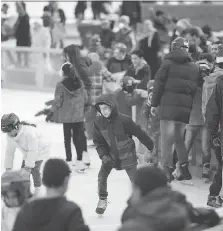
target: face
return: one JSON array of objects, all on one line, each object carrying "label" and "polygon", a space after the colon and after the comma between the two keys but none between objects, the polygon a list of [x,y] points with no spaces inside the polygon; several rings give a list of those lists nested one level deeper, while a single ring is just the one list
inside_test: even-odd
[{"label": "face", "polygon": [[6,14],[7,14],[8,10],[8,6],[5,6],[5,4],[2,8],[2,12]]},{"label": "face", "polygon": [[111,114],[112,111],[110,106],[109,106],[105,104],[101,104],[103,105],[99,105],[100,111],[102,115],[106,118],[108,118]]},{"label": "face", "polygon": [[147,33],[153,30],[153,25],[151,21],[150,20],[146,20],[144,23],[144,33]]},{"label": "face", "polygon": [[58,3],[55,1],[51,1],[53,2],[49,2],[50,5],[55,11],[58,7]]},{"label": "face", "polygon": [[215,55],[218,53],[218,44],[213,44],[211,47],[211,53]]},{"label": "face", "polygon": [[195,36],[190,36],[192,35],[188,34],[184,37],[189,41],[190,46],[191,45],[199,46],[201,41],[200,42],[200,38]]},{"label": "face", "polygon": [[134,54],[132,54],[131,57],[132,62],[134,66],[135,67],[140,66],[142,61],[142,58],[141,58]]},{"label": "face", "polygon": [[18,200],[18,196],[17,192],[13,191],[9,191],[9,193],[8,191],[4,197],[4,200],[6,204],[7,205],[11,207],[19,207],[20,205]]},{"label": "face", "polygon": [[124,60],[124,59],[126,55],[126,54],[120,51],[121,50],[117,48],[117,49],[114,50],[114,54],[113,52],[115,58],[119,60]]}]

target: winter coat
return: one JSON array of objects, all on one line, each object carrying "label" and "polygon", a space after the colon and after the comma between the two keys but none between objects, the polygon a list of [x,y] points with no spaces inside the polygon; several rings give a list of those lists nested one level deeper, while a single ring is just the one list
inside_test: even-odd
[{"label": "winter coat", "polygon": [[114,57],[110,58],[107,63],[107,67],[108,71],[112,73],[116,73],[126,71],[131,64],[132,64],[131,59],[132,58],[128,55],[126,55],[124,59],[125,60],[119,60]]},{"label": "winter coat", "polygon": [[42,134],[39,130],[38,128],[28,125],[22,125],[22,126],[16,137],[12,137],[7,135],[7,143],[6,150],[4,167],[7,169],[8,168],[13,168],[13,165],[14,155],[17,147],[21,151],[23,155],[23,159],[25,162],[25,166],[29,167],[30,168],[34,168],[35,164],[36,161],[45,160],[48,158],[50,149],[50,144]]},{"label": "winter coat", "polygon": [[136,105],[137,103],[140,99],[141,98],[139,94],[137,94],[134,92],[131,94],[121,89],[117,89],[114,93],[117,104],[118,110],[119,113],[125,115],[130,116],[128,117],[132,118],[132,106]]},{"label": "winter coat", "polygon": [[148,40],[149,38],[147,37],[139,41],[139,49],[143,51],[145,60],[150,67],[151,69],[152,79],[153,79],[156,73],[159,68],[160,64],[160,60],[158,56],[158,52],[160,51],[161,47],[160,39],[159,35],[157,31],[155,31],[153,35],[150,36],[153,36],[151,43],[151,46],[148,46]]},{"label": "winter coat", "polygon": [[81,209],[74,203],[69,201],[64,197],[57,197],[53,198],[40,198],[27,203],[23,206],[19,212],[14,226],[13,231],[40,231],[44,230],[61,231],[89,231],[89,227],[85,223],[83,219]]},{"label": "winter coat", "polygon": [[112,46],[112,44],[115,38],[115,36],[114,32],[110,29],[103,29],[100,34],[101,41],[101,45],[106,48],[111,48]]},{"label": "winter coat", "polygon": [[218,130],[219,129],[219,125],[220,123],[221,139],[221,154],[223,157],[223,75],[222,75],[218,77],[216,85],[214,90],[207,104],[205,116],[205,124],[207,129],[211,134],[215,134]]},{"label": "winter coat", "polygon": [[137,89],[140,89],[147,90],[147,84],[150,79],[151,81],[151,70],[149,65],[144,61],[144,63],[137,71],[134,67],[133,64],[129,66],[126,72],[125,76],[130,76],[137,80],[138,80],[142,81],[138,84],[137,85]]},{"label": "winter coat", "polygon": [[204,81],[202,95],[202,111],[203,115],[205,115],[206,107],[209,99],[216,85],[216,82],[219,76],[223,75],[223,69],[217,68],[216,68],[214,72],[211,75],[204,78]]},{"label": "winter coat", "polygon": [[17,21],[15,25],[15,31],[16,45],[19,46],[31,46],[31,40],[30,27],[29,18],[28,14],[23,15],[25,16],[19,16]]},{"label": "winter coat", "polygon": [[76,90],[75,88],[76,87],[71,85],[73,80],[70,79],[66,77],[63,80],[58,83],[56,87],[55,92],[54,102],[51,108],[51,110],[54,114],[52,121],[58,123],[70,123],[83,122],[84,120],[84,109],[88,99],[86,91],[82,83],[80,88]]},{"label": "winter coat", "polygon": [[106,104],[110,106],[112,110],[111,116],[108,118],[103,117],[103,115],[98,116],[95,121],[94,124],[93,141],[96,147],[99,157],[101,158],[105,155],[109,156],[113,160],[115,168],[119,170],[125,169],[133,167],[137,165],[137,160],[134,139],[133,141],[132,136],[136,136],[149,150],[153,150],[153,143],[150,137],[138,126],[133,122],[131,118],[125,115],[119,113],[117,109],[117,104],[115,98],[113,94],[103,94],[97,101],[95,108],[100,112],[99,104]]},{"label": "winter coat", "polygon": [[89,96],[90,99],[88,101],[91,105],[95,105],[97,98],[102,94],[102,90],[103,78],[101,74],[101,72],[104,67],[103,63],[100,61],[93,61],[90,67],[89,68],[89,78],[91,82],[91,86],[89,92],[90,93]]},{"label": "winter coat", "polygon": [[187,123],[189,122],[190,114],[192,109],[193,99],[196,92],[200,77],[200,73],[198,65],[192,62],[192,59],[189,53],[183,50],[175,50],[168,54],[165,58],[162,64],[155,77],[155,81],[153,91],[151,106],[156,107],[161,106],[159,111],[161,120],[170,120],[178,122]]},{"label": "winter coat", "polygon": [[175,191],[168,187],[164,187],[162,188],[158,188],[150,192],[141,199],[137,204],[133,205],[129,199],[128,206],[125,210],[122,216],[122,222],[125,226],[125,223],[129,221],[143,221],[141,222],[149,221],[154,225],[159,229],[160,226],[164,228],[166,225],[166,230],[184,230],[183,227],[187,227],[188,223],[204,224],[208,226],[215,225],[219,224],[219,218],[215,211],[213,210],[202,208],[194,208],[186,199],[184,195],[179,192]]}]

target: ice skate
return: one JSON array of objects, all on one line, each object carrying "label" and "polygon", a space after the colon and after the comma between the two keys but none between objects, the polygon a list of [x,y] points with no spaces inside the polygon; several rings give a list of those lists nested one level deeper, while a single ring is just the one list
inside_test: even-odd
[{"label": "ice skate", "polygon": [[84,172],[86,168],[85,164],[81,161],[79,161],[77,160],[76,164],[75,169],[77,172],[82,173]]},{"label": "ice skate", "polygon": [[176,170],[174,171],[174,175],[175,179],[181,182],[182,184],[189,185],[193,186],[194,185],[192,179],[192,177],[189,171],[188,167],[188,163],[183,163],[185,164],[177,164]]},{"label": "ice skate", "polygon": [[214,208],[218,208],[222,207],[222,200],[220,196],[210,196],[209,194],[208,198],[207,205]]},{"label": "ice skate", "polygon": [[162,168],[162,169],[167,177],[169,183],[170,183],[174,180],[173,171],[174,170],[173,167],[169,166],[165,166],[163,167]]},{"label": "ice skate", "polygon": [[40,193],[41,187],[35,187],[35,190],[33,195],[34,197],[38,197]]},{"label": "ice skate", "polygon": [[74,169],[72,168],[76,165],[71,161],[67,161],[67,163],[71,171]]},{"label": "ice skate", "polygon": [[108,203],[107,199],[99,199],[99,201],[97,205],[96,212],[96,213],[100,215],[104,214],[105,211],[107,207]]},{"label": "ice skate", "polygon": [[82,161],[88,168],[90,165],[90,157],[88,152],[84,151],[83,154]]}]

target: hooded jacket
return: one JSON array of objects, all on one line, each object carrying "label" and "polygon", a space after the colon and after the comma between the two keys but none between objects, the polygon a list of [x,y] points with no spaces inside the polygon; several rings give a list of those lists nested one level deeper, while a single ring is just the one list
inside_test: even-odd
[{"label": "hooded jacket", "polygon": [[70,123],[83,122],[84,120],[84,113],[85,105],[88,99],[87,94],[83,85],[82,81],[80,81],[80,87],[76,85],[73,80],[70,79],[66,77],[63,80],[58,83],[56,87],[54,100],[51,108],[51,112],[53,112],[53,116],[52,121],[58,123]]},{"label": "hooded jacket", "polygon": [[189,123],[190,114],[192,109],[193,99],[196,92],[198,84],[200,79],[200,75],[199,66],[193,62],[191,57],[189,53],[183,50],[175,50],[167,55],[164,60],[162,64],[155,77],[155,81],[153,91],[151,106],[156,107],[160,106],[160,120],[170,120],[178,122]]},{"label": "hooded jacket", "polygon": [[135,124],[130,117],[119,113],[117,109],[117,104],[115,100],[115,96],[112,94],[104,94],[99,97],[95,106],[100,114],[99,104],[106,104],[111,107],[112,111],[109,118],[105,118],[102,114],[96,118],[94,125],[93,140],[94,143],[99,156],[101,158],[105,155],[109,156],[113,160],[115,168],[119,170],[125,169],[133,167],[137,165],[137,160],[136,156],[135,143],[131,136],[136,136],[149,150],[153,150],[153,143],[151,139],[141,128],[141,127]]},{"label": "hooded jacket", "polygon": [[217,132],[219,128],[219,124],[220,124],[221,138],[221,154],[223,157],[223,75],[219,76],[215,87],[213,92],[207,104],[205,116],[205,121],[207,129],[212,135],[216,133]]},{"label": "hooded jacket", "polygon": [[73,202],[67,201],[65,197],[60,197],[56,198],[45,198],[37,199],[25,204],[21,209],[18,214],[17,218],[14,225],[13,231],[73,231],[89,231],[88,226],[84,222],[82,215],[81,209]]},{"label": "hooded jacket", "polygon": [[199,209],[193,207],[186,199],[184,195],[178,192],[173,190],[169,187],[160,187],[155,189],[150,192],[145,196],[135,205],[131,204],[130,199],[128,202],[128,206],[124,212],[122,218],[122,222],[125,226],[125,223],[131,220],[148,222],[154,225],[159,231],[161,226],[162,228],[166,227],[166,229],[160,229],[163,230],[183,230],[190,223],[203,224],[207,226],[213,226],[219,224],[219,218],[215,211],[210,209]]},{"label": "hooded jacket", "polygon": [[216,85],[217,80],[219,76],[223,75],[223,69],[217,68],[216,68],[214,72],[210,75],[204,78],[204,81],[202,95],[202,111],[203,115],[205,115],[206,107],[209,99]]}]

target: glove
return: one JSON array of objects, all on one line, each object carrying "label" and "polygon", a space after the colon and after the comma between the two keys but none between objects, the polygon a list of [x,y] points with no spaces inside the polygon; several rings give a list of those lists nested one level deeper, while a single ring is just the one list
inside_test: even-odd
[{"label": "glove", "polygon": [[102,163],[106,165],[110,165],[114,164],[114,161],[111,159],[112,158],[107,155],[103,155],[105,156],[102,156]]},{"label": "glove", "polygon": [[45,120],[47,121],[45,122],[49,122],[52,118],[53,116],[53,112],[50,111],[47,115]]}]

